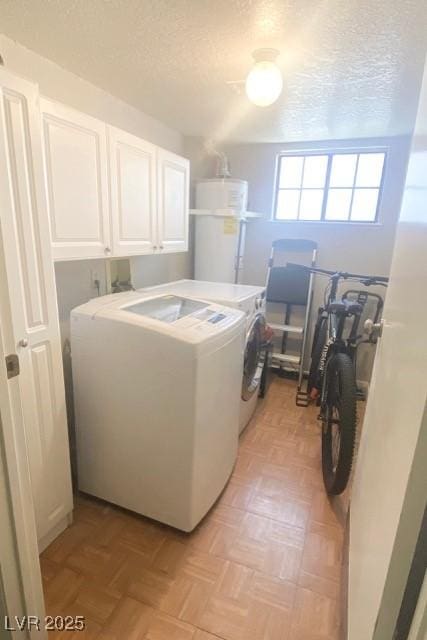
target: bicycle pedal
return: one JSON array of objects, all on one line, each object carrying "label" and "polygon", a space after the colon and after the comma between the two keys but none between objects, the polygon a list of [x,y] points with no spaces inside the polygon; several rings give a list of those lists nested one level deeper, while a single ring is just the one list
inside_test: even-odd
[{"label": "bicycle pedal", "polygon": [[309,403],[309,396],[306,392],[298,390],[296,394],[296,405],[300,407],[308,407]]}]

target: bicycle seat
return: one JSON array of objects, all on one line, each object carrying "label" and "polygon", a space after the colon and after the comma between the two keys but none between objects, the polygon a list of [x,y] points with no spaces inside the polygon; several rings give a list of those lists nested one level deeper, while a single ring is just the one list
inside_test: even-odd
[{"label": "bicycle seat", "polygon": [[328,311],[337,315],[357,315],[361,314],[363,310],[363,306],[357,302],[350,300],[345,299],[341,300],[336,300],[331,302],[328,306]]}]

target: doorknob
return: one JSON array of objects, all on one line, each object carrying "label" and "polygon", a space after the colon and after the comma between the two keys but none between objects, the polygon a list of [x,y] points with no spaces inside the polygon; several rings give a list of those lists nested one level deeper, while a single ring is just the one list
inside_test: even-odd
[{"label": "doorknob", "polygon": [[379,337],[381,337],[383,332],[384,322],[383,318],[379,323],[374,323],[373,320],[368,318],[364,324],[364,333],[368,335],[370,339],[375,340]]},{"label": "doorknob", "polygon": [[24,348],[28,346],[28,340],[25,338],[23,338],[19,340],[18,344],[19,346]]}]

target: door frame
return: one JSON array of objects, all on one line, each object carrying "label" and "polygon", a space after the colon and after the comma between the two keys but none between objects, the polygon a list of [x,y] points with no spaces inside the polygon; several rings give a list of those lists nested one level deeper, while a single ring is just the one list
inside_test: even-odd
[{"label": "door frame", "polygon": [[425,639],[427,631],[427,576],[426,574],[418,600],[417,605],[412,622],[408,638],[408,640],[421,640]]},{"label": "door frame", "polygon": [[425,462],[427,454],[427,403],[426,401],[414,452],[413,459],[394,543],[383,592],[377,617],[373,640],[382,640],[389,637],[397,637],[397,629],[396,624],[404,599],[408,579],[422,526],[423,519],[426,508],[426,490],[427,484],[425,470]]}]

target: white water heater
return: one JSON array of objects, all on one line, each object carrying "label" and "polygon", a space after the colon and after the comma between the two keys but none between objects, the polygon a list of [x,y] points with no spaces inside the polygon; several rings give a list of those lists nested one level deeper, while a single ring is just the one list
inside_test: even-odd
[{"label": "white water heater", "polygon": [[240,214],[245,212],[247,208],[248,196],[248,181],[228,178],[215,178],[201,180],[197,182],[196,187],[195,199],[196,209],[204,209],[213,211],[218,210],[231,209]]},{"label": "white water heater", "polygon": [[246,222],[237,216],[215,215],[195,215],[195,244],[194,267],[194,278],[198,280],[234,283],[240,283],[240,275],[243,268],[243,259],[245,236]]},{"label": "white water heater", "polygon": [[195,271],[194,276],[196,280],[238,283],[243,266],[243,257],[245,237],[245,224],[244,215],[247,209],[248,193],[248,183],[244,180],[221,177],[201,180],[196,183],[195,196],[196,211],[200,212],[195,217]]}]

